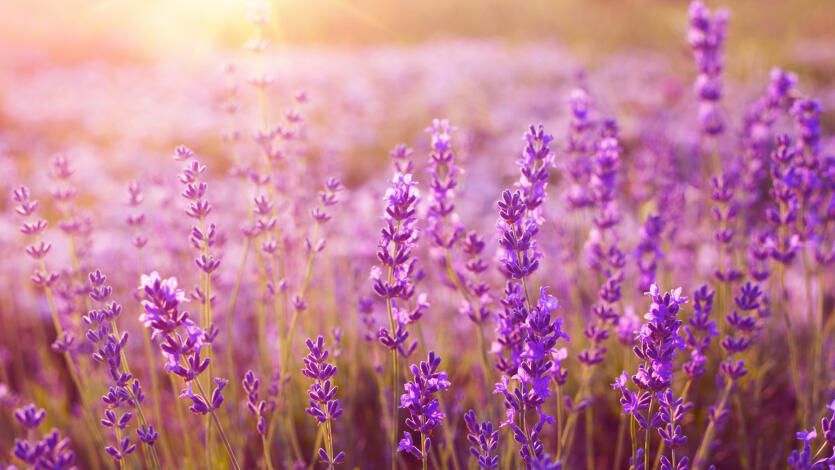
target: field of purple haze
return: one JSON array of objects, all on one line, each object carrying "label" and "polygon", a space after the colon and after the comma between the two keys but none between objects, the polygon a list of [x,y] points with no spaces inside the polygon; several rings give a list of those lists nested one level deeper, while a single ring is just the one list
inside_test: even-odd
[{"label": "field of purple haze", "polygon": [[245,14],[253,35],[240,51],[218,51],[208,60],[187,57],[150,62],[84,61],[68,65],[19,49],[6,55],[0,81],[0,284],[0,468],[7,469],[577,469],[682,470],[835,469],[835,139],[831,136],[835,89],[820,77],[808,83],[777,62],[740,80],[725,75],[736,19],[697,0],[682,8],[681,44],[688,61],[644,49],[623,49],[587,67],[566,48],[552,41],[510,43],[489,39],[444,39],[413,45],[368,45],[349,48],[272,45],[268,4],[254,1]]}]

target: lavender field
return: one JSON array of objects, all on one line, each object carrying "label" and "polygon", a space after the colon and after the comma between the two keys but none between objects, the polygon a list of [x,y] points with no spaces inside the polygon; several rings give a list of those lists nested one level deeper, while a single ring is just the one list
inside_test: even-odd
[{"label": "lavender field", "polygon": [[[288,0],[151,2],[134,8],[115,1],[79,8],[75,23],[49,9],[56,3],[14,0],[0,11],[34,18],[31,24],[0,19],[10,41],[0,44],[0,283],[0,469],[424,469],[835,470],[835,114],[835,22],[815,2],[773,7],[770,17],[752,2],[664,2],[641,14],[602,0],[555,6],[533,1],[525,13],[488,2],[494,16],[453,18],[445,6],[404,9],[364,1],[299,4]],[[190,12],[190,20],[159,14],[171,8]]]}]

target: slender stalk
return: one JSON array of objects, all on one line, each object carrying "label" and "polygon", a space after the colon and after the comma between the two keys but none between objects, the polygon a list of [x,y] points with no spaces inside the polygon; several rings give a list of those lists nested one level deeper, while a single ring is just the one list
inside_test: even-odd
[{"label": "slender stalk", "polygon": [[647,414],[649,424],[647,427],[645,435],[644,452],[644,467],[645,469],[649,468],[649,456],[651,436],[651,423],[652,413],[654,405],[654,394],[651,398]]},{"label": "slender stalk", "polygon": [[[305,275],[302,286],[299,293],[299,298],[304,299],[312,277],[313,267],[313,263],[315,255],[315,247],[318,243],[319,239],[320,225],[318,219],[314,225],[314,230],[313,241],[311,245],[314,248],[310,250],[306,263]],[[289,358],[289,353],[292,348],[292,344],[299,313],[299,309],[294,309],[289,328],[283,342],[284,346],[284,350],[280,366],[283,373],[286,369],[286,365]]]},{"label": "slender stalk", "polygon": [[634,417],[630,415],[630,432],[632,448],[632,465],[629,466],[630,470],[634,469],[636,465],[635,460],[637,456],[637,437],[635,427],[635,421],[636,421]]},{"label": "slender stalk", "polygon": [[738,433],[740,444],[740,449],[739,453],[741,468],[745,470],[749,469],[747,434],[746,425],[741,401],[738,394],[734,396],[734,401],[737,417],[739,421],[739,428],[740,432]]},{"label": "slender stalk", "polygon": [[[210,411],[210,417],[212,418],[222,440],[235,470],[240,470],[240,466],[234,451],[214,410],[213,407]],[[203,389],[198,380],[194,380],[198,387],[201,396],[207,404],[212,403],[208,399]]]},{"label": "slender stalk", "polygon": [[561,435],[563,418],[562,413],[563,404],[562,393],[562,387],[558,385],[557,387],[556,402],[557,426],[556,430],[557,434],[556,436],[557,450],[558,454],[560,450],[560,444],[559,446]]},{"label": "slender stalk", "polygon": [[[204,294],[203,317],[203,327],[208,329],[211,324],[211,276],[209,272],[202,271],[203,292]],[[212,448],[213,448],[211,435],[212,425],[212,420],[207,416],[206,428],[205,457],[207,467],[211,467],[212,457]],[[205,379],[207,387],[213,376],[213,364],[211,360],[212,354],[212,343],[206,343],[206,356],[209,360],[208,374]],[[209,244],[207,239],[203,240],[203,255],[208,263],[209,261]],[[206,239],[205,222],[204,218],[202,215],[199,219],[200,230]]]},{"label": "slender stalk", "polygon": [[[659,467],[660,463],[660,459],[666,447],[663,441],[659,443],[654,462],[652,469],[655,470]],[[687,398],[690,388],[692,384],[692,379],[688,379],[684,386],[680,395],[681,398],[684,403],[687,403]]]},{"label": "slender stalk", "polygon": [[[64,351],[62,355],[65,361],[72,381],[78,393],[87,425],[94,433],[97,439],[101,443],[106,442],[100,430],[96,424],[96,420],[89,408],[86,397],[86,390],[83,385],[69,351]],[[60,322],[51,287],[44,285],[44,291],[50,308],[51,316],[56,332],[58,338],[64,338],[64,331]],[[41,272],[46,276],[48,272],[43,257],[38,260]],[[91,458],[91,462],[95,469],[99,469],[99,461],[95,458]],[[41,241],[36,236],[35,241],[36,244]]]},{"label": "slender stalk", "polygon": [[594,470],[594,457],[593,434],[593,411],[591,406],[587,406],[585,410],[585,434],[586,456],[587,470]]},{"label": "slender stalk", "polygon": [[266,439],[266,436],[262,435],[261,436],[263,455],[264,460],[267,470],[273,470],[274,468],[271,461],[270,450],[269,451],[270,446]]},{"label": "slender stalk", "polygon": [[793,327],[791,317],[788,311],[788,300],[786,295],[785,282],[785,275],[786,267],[779,263],[778,270],[779,268],[781,310],[786,330],[786,336],[789,349],[790,363],[790,367],[792,375],[792,383],[795,390],[796,397],[801,404],[801,409],[798,409],[798,419],[802,421],[807,414],[806,407],[807,403],[803,396],[801,389],[800,376],[799,372],[797,347],[794,335],[795,331]]},{"label": "slender stalk", "polygon": [[421,442],[421,449],[423,456],[421,460],[422,468],[422,470],[427,470],[427,462],[428,458],[426,450],[425,442],[425,437],[423,433],[420,434]]},{"label": "slender stalk", "polygon": [[[398,353],[395,348],[392,352],[392,381],[391,379],[392,406],[392,469],[396,470],[397,466],[397,439],[398,423],[396,395],[399,384],[398,369]],[[387,309],[390,323],[393,333],[395,321],[393,317],[392,304],[391,299],[387,299]]]},{"label": "slender stalk", "polygon": [[312,450],[312,454],[308,465],[306,470],[314,470],[317,463],[318,449],[320,448],[323,438],[323,429],[321,426],[317,426],[317,431],[316,436]]},{"label": "slender stalk", "polygon": [[[141,425],[145,426],[147,423],[140,401],[136,397],[131,389],[127,387],[125,387],[129,395],[135,406]],[[154,464],[154,468],[158,470],[160,469],[159,462],[155,447],[153,445],[149,446],[146,446],[150,448],[151,459]],[[121,351],[121,359],[124,366],[124,370],[127,374],[132,375],[128,362],[127,356],[123,348]],[[111,321],[111,325],[114,335],[118,338],[120,337],[118,327],[114,317]],[[145,446],[143,446],[143,454],[145,451]]]},{"label": "slender stalk", "polygon": [[[120,433],[118,425],[114,426],[113,427],[115,432],[116,438],[116,444],[118,448],[121,441],[121,433]],[[122,459],[118,459],[117,461],[116,459],[117,466],[120,470],[124,469]]]},{"label": "slender stalk", "polygon": [[[694,458],[694,470],[700,470],[704,465],[704,461],[707,455],[707,451],[710,444],[713,440],[713,436],[715,431],[715,421],[711,419],[704,433],[700,444]],[[725,388],[724,388],[715,414],[718,416],[724,411],[725,404],[733,386],[733,381],[727,380]]]},{"label": "slender stalk", "polygon": [[616,449],[615,454],[612,465],[612,470],[616,470],[620,465],[620,460],[622,459],[623,447],[623,442],[626,426],[626,416],[622,415],[619,420],[619,424],[618,428]]}]

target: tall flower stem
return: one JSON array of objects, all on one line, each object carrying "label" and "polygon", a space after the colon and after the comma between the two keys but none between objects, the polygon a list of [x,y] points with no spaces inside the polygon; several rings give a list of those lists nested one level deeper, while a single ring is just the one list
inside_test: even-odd
[{"label": "tall flower stem", "polygon": [[[89,411],[86,395],[86,390],[83,385],[69,351],[65,350],[62,354],[72,381],[79,395],[86,423],[89,428],[93,430],[97,440],[101,443],[106,442],[100,430],[95,424],[96,420]],[[51,316],[56,332],[58,338],[63,338],[65,333],[60,322],[52,291],[51,287],[44,285],[44,291],[50,308]],[[40,271],[47,274],[46,265],[42,257],[38,259]],[[97,458],[91,458],[91,465],[96,469],[100,468],[99,462]],[[38,244],[40,241],[37,236],[34,243]]]},{"label": "tall flower stem", "polygon": [[[218,418],[214,409],[212,408],[209,412],[212,420],[213,420],[230,458],[232,465],[235,470],[239,470],[241,469],[234,451]],[[199,392],[205,403],[212,403],[207,397],[201,385],[198,380],[194,380],[198,387]]]},{"label": "tall flower stem", "polygon": [[[707,451],[710,444],[713,440],[716,424],[716,420],[710,420],[710,421],[704,433],[700,444],[694,458],[694,470],[699,470],[704,467]],[[720,416],[724,410],[727,399],[733,386],[733,380],[727,380],[714,416]]]},{"label": "tall flower stem", "polygon": [[594,470],[594,460],[593,431],[594,427],[593,414],[593,410],[591,406],[585,408],[585,434],[586,456],[587,470]]},{"label": "tall flower stem", "polygon": [[[235,281],[227,310],[226,319],[226,331],[233,335],[234,327],[233,319],[241,284],[251,245],[251,237],[247,236],[245,242],[240,263],[237,270]],[[226,352],[227,367],[231,376],[236,377],[234,357],[234,352],[232,346],[232,342],[228,341]],[[236,395],[232,395],[233,401],[235,396]],[[234,391],[235,387],[232,387],[234,393]]]},{"label": "tall flower stem", "polygon": [[[294,309],[289,328],[284,339],[281,343],[285,345],[280,365],[283,375],[286,371],[287,364],[293,341],[299,313],[300,309]],[[307,257],[304,280],[299,292],[299,298],[304,299],[306,295],[313,272],[313,264],[316,251],[312,248]],[[314,225],[314,229],[313,242],[310,244],[315,247],[319,241],[320,223],[318,220]]]},{"label": "tall flower stem", "polygon": [[[186,449],[186,468],[194,468],[194,463],[196,460],[194,456],[190,434],[187,430],[187,425],[185,417],[181,407],[175,405],[178,420],[180,427],[180,431],[183,436]],[[173,375],[168,374],[170,384],[172,392],[175,396],[178,394],[177,389],[177,385]]]},{"label": "tall flower stem", "polygon": [[740,448],[739,455],[741,467],[742,469],[747,470],[750,468],[748,456],[748,444],[747,433],[742,404],[738,394],[734,396],[734,403],[740,430],[739,434]]},{"label": "tall flower stem", "polygon": [[[630,415],[630,433],[632,448],[632,453],[633,459],[637,454],[637,434],[635,429],[635,425],[636,419],[634,416]],[[634,460],[632,466],[630,466],[630,470],[634,469],[635,464]]]},{"label": "tall flower stem", "polygon": [[[666,447],[663,441],[659,443],[658,450],[655,457],[653,466],[653,470],[656,470],[659,466],[661,457]],[[688,377],[688,379],[684,386],[680,395],[683,402],[687,402],[687,398],[690,388],[692,384],[692,379]]]},{"label": "tall flower stem", "polygon": [[[479,322],[476,329],[479,352],[479,358],[484,377],[485,387],[485,391],[490,389],[490,369],[482,323]],[[445,247],[444,252],[447,271],[447,275],[452,281],[459,293],[464,297],[466,302],[472,306],[474,303],[469,291],[464,286],[460,278],[452,266],[452,261],[449,249]]]},{"label": "tall flower stem", "polygon": [[612,469],[617,470],[623,453],[623,443],[626,427],[626,416],[621,416],[619,420],[619,424],[618,428],[616,449],[615,456],[613,460]]},{"label": "tall flower stem", "polygon": [[794,335],[795,331],[792,322],[790,314],[788,310],[788,300],[786,295],[785,278],[786,266],[780,263],[778,267],[779,273],[779,282],[781,305],[781,310],[786,330],[786,336],[789,349],[789,355],[793,386],[797,398],[801,404],[801,408],[797,409],[798,419],[802,421],[807,414],[806,408],[807,404],[802,394],[801,387],[798,360],[798,353]]},{"label": "tall flower stem", "polygon": [[[578,413],[574,412],[567,418],[565,427],[561,433],[560,448],[558,454],[558,459],[565,455],[566,457],[574,443],[574,431],[576,427],[576,422],[578,418]],[[587,394],[589,389],[592,372],[590,366],[584,366],[581,378],[581,385],[576,394],[572,402],[576,404],[579,399]]]},{"label": "tall flower stem", "polygon": [[644,450],[644,468],[647,469],[649,468],[649,462],[651,435],[652,423],[651,425],[652,417],[652,413],[654,405],[655,396],[652,395],[647,413],[649,423],[650,423],[647,427],[645,435]]},{"label": "tall flower stem", "polygon": [[266,439],[266,435],[261,435],[262,447],[263,456],[265,464],[267,470],[274,470],[271,459],[270,450],[270,446]]},{"label": "tall flower stem", "polygon": [[[135,405],[140,422],[141,425],[146,426],[147,422],[140,402],[130,389],[126,387],[131,399]],[[159,461],[155,447],[151,444],[150,447],[150,459],[152,460],[153,466],[156,470],[160,469]],[[130,375],[132,375],[124,349],[121,349],[121,359],[124,366],[124,372]],[[120,337],[118,327],[114,317],[111,321],[111,326],[114,334],[117,338]],[[143,454],[145,454],[145,446],[142,446],[143,450]]]},{"label": "tall flower stem", "polygon": [[[392,399],[392,437],[391,441],[392,455],[392,470],[396,470],[397,466],[397,459],[398,453],[397,448],[398,422],[397,403],[396,396],[399,385],[398,356],[398,352],[395,348],[392,352],[392,377],[391,381]],[[393,315],[392,303],[389,297],[386,302],[389,321],[392,331],[395,331],[395,321]],[[389,284],[393,276],[391,272],[389,274]]]}]

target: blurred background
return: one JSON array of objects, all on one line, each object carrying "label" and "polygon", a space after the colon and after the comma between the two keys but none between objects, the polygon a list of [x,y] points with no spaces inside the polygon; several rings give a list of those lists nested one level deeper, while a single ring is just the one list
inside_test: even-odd
[{"label": "blurred background", "polygon": [[[686,22],[687,0],[470,0],[430,1],[414,0],[272,0],[275,39],[278,43],[346,47],[379,43],[409,45],[452,37],[500,39],[511,43],[552,40],[562,43],[585,61],[593,62],[617,49],[647,48],[664,53],[677,52],[687,60],[689,53],[683,39]],[[6,0],[0,3],[0,44],[7,59],[10,53],[44,54],[54,61],[73,62],[90,58],[120,61],[148,61],[172,54],[199,57],[219,48],[238,48],[252,31],[243,19],[246,2],[240,0]],[[732,10],[729,70],[740,75],[758,63],[779,63],[820,80],[830,78],[835,67],[835,17],[830,0],[713,0],[706,2],[709,7],[726,6]]]},{"label": "blurred background", "polygon": [[[368,294],[368,268],[373,265],[382,196],[391,174],[388,152],[400,141],[414,147],[421,179],[428,161],[429,137],[425,130],[434,118],[448,118],[454,127],[456,162],[466,169],[457,204],[467,226],[491,238],[488,259],[495,248],[495,197],[519,177],[515,161],[527,125],[541,122],[562,150],[571,123],[567,98],[577,86],[589,91],[592,119],[616,118],[625,162],[619,179],[630,212],[623,221],[624,246],[636,246],[646,205],[670,181],[682,181],[682,201],[701,200],[699,133],[693,56],[685,38],[689,0],[271,0],[270,47],[261,58],[242,48],[254,33],[244,0],[0,0],[0,169],[4,197],[0,198],[0,257],[6,260],[0,278],[15,305],[0,305],[0,312],[48,311],[28,280],[30,267],[7,194],[10,187],[25,182],[43,202],[47,217],[55,221],[59,215],[47,192],[54,185],[47,164],[56,154],[70,157],[80,191],[76,203],[93,225],[85,267],[102,267],[126,289],[135,287],[136,255],[125,220],[128,180],[139,180],[147,190],[149,265],[188,278],[186,230],[172,150],[182,144],[192,148],[209,167],[212,200],[225,242],[220,298],[231,292],[238,254],[246,251],[240,229],[246,222],[249,183],[230,177],[242,167],[260,168],[263,153],[251,137],[263,127],[259,93],[250,81],[265,77],[273,79],[264,99],[269,125],[295,129],[289,122],[301,115],[303,123],[284,154],[289,172],[287,217],[297,256],[309,223],[307,214],[325,177],[338,176],[350,192],[333,221],[334,240],[328,244],[328,274],[316,288],[334,295],[311,296],[310,311],[328,312],[327,326],[342,320],[336,305],[357,305],[356,293]],[[835,127],[835,0],[705,0],[711,10],[723,5],[731,10],[722,111],[729,125],[721,143],[723,154],[734,157],[749,107],[766,92],[772,66],[798,73],[797,96],[811,96],[823,102],[823,149],[835,148],[831,130]],[[716,261],[705,230],[681,230],[671,252],[667,275],[689,291],[713,272]],[[564,237],[582,239],[589,230],[578,219],[550,226],[541,271],[560,299],[572,299],[573,273],[564,269],[561,248]],[[473,337],[469,322],[442,322],[439,351],[467,356],[458,339]],[[766,443],[793,436],[781,414],[768,415],[748,426]],[[260,300],[252,277],[239,321],[248,329]],[[377,435],[357,443],[356,461],[374,461],[381,446]],[[599,286],[588,282],[566,312],[586,311]],[[707,220],[700,205],[685,204],[670,220]],[[432,315],[455,315],[460,300],[450,295]],[[772,401],[785,413],[785,382],[774,382]],[[241,341],[236,354],[248,368],[254,361],[250,343]],[[15,375],[29,380],[29,370],[52,374],[16,359]],[[628,305],[640,313],[645,299],[631,285]],[[52,250],[55,266],[71,266],[67,250]],[[774,130],[795,132],[794,121],[783,115]],[[788,449],[766,447],[764,452],[782,463]],[[303,331],[319,333],[323,324],[310,315]],[[356,399],[369,429],[380,424]],[[554,197],[551,211],[565,212],[565,197]],[[358,352],[359,335],[345,334],[350,350]],[[469,356],[462,364],[455,380],[467,380]],[[802,290],[800,274],[788,278],[794,293]],[[313,426],[306,426],[305,445],[312,445]],[[1,333],[23,344],[13,327]],[[48,411],[66,423],[73,416]],[[735,453],[717,457],[736,464]],[[61,383],[49,375],[38,383]],[[75,440],[84,430],[69,429]]]},{"label": "blurred background", "polygon": [[[355,157],[372,154],[379,164],[396,141],[412,142],[432,118],[444,115],[476,135],[518,136],[520,122],[564,123],[567,91],[576,86],[590,86],[602,113],[619,118],[628,135],[635,99],[647,101],[639,111],[685,98],[692,103],[693,61],[686,37],[688,0],[442,0],[272,0],[268,73],[277,83],[268,92],[276,114],[299,88],[311,92],[311,121],[331,136],[332,150],[346,158],[348,176],[367,174],[368,166]],[[31,156],[45,156],[87,143],[111,151],[169,152],[172,145],[187,142],[208,154],[221,145],[218,136],[226,122],[218,107],[226,86],[235,85],[240,89],[244,116],[255,116],[254,97],[246,82],[258,73],[253,58],[241,48],[253,32],[242,0],[5,0],[0,1],[0,69],[0,118],[0,154],[24,150]],[[745,108],[764,90],[772,66],[796,71],[802,92],[816,96],[824,104],[823,128],[835,126],[835,88],[829,86],[835,74],[835,17],[830,0],[708,0],[708,8],[724,6],[732,10],[726,56],[728,107],[737,106],[730,119],[739,123]],[[354,128],[344,144],[339,142],[334,105],[347,116],[360,117],[364,130]],[[230,64],[241,69],[235,77],[226,77],[222,71]],[[248,136],[253,128],[242,122],[240,130]]]}]

